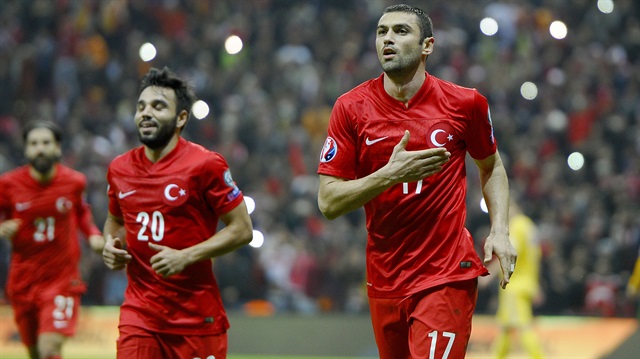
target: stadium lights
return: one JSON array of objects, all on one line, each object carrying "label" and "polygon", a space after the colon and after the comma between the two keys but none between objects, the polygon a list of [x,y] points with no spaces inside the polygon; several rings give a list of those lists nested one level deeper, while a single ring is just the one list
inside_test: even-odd
[{"label": "stadium lights", "polygon": [[520,92],[523,98],[527,99],[528,100],[532,100],[536,98],[538,94],[538,89],[536,85],[532,82],[527,81],[522,84],[520,88]]},{"label": "stadium lights", "polygon": [[581,169],[584,165],[585,161],[584,156],[579,152],[574,152],[569,155],[567,159],[567,163],[570,169],[577,171]]},{"label": "stadium lights", "polygon": [[264,243],[264,236],[261,232],[257,230],[253,230],[253,238],[249,245],[254,248],[260,248]]},{"label": "stadium lights", "polygon": [[255,209],[255,203],[254,199],[248,196],[244,196],[244,201],[247,208],[248,213],[251,214]]},{"label": "stadium lights", "polygon": [[243,48],[243,43],[240,37],[236,35],[232,35],[227,38],[225,42],[225,49],[229,54],[234,55],[239,53]]},{"label": "stadium lights", "polygon": [[559,40],[566,38],[568,31],[567,27],[564,22],[556,20],[551,23],[549,27],[549,31],[552,37]]},{"label": "stadium lights", "polygon": [[197,100],[192,106],[192,112],[195,118],[199,120],[201,120],[205,118],[209,113],[209,107],[207,103],[201,100]]},{"label": "stadium lights", "polygon": [[485,200],[483,196],[480,201],[480,208],[484,213],[488,213],[488,208]]},{"label": "stadium lights", "polygon": [[480,21],[480,29],[483,34],[487,36],[492,36],[496,34],[498,32],[499,26],[496,20],[492,18],[488,17],[485,18]]},{"label": "stadium lights", "polygon": [[139,50],[139,55],[141,59],[145,62],[148,62],[152,60],[156,57],[157,53],[157,51],[154,45],[148,42],[141,45],[141,46]]},{"label": "stadium lights", "polygon": [[613,0],[598,0],[597,3],[597,7],[599,11],[605,14],[608,14],[613,12],[615,6]]}]

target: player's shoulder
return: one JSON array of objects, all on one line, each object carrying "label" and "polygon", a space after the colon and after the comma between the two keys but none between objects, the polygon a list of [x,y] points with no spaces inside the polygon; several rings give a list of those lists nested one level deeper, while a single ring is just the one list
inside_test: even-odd
[{"label": "player's shoulder", "polygon": [[8,181],[19,180],[24,177],[29,175],[28,168],[27,164],[22,166],[18,167],[8,171],[2,174],[0,174],[0,181]]},{"label": "player's shoulder", "polygon": [[185,140],[183,146],[183,155],[187,156],[189,160],[198,163],[221,162],[225,161],[224,157],[219,153],[213,150],[206,148],[202,145],[197,143]]},{"label": "player's shoulder", "polygon": [[382,79],[382,75],[376,78],[373,78],[361,83],[345,93],[338,97],[337,102],[345,103],[362,101],[370,98],[372,94],[376,92],[376,87],[381,85]]},{"label": "player's shoulder", "polygon": [[130,169],[134,166],[140,161],[139,158],[143,150],[143,146],[139,146],[114,157],[109,165],[109,170],[116,171]]},{"label": "player's shoulder", "polygon": [[451,100],[457,99],[461,101],[474,101],[477,96],[482,96],[476,88],[467,87],[436,77],[432,75],[429,75],[429,78],[432,82],[434,87],[437,87],[445,96]]},{"label": "player's shoulder", "polygon": [[62,164],[58,164],[57,170],[60,171],[60,175],[66,178],[75,180],[76,179],[85,179],[86,177],[83,173],[68,166]]}]

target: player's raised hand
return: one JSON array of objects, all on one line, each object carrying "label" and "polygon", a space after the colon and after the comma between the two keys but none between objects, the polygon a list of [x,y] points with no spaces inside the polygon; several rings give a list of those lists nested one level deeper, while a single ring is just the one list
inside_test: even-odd
[{"label": "player's raised hand", "polygon": [[158,253],[151,257],[150,262],[153,270],[158,274],[167,277],[182,272],[186,266],[187,263],[182,252],[178,250],[168,247],[149,242],[149,248],[158,252]]},{"label": "player's raised hand", "polygon": [[123,247],[124,247],[122,240],[118,237],[114,238],[111,234],[107,234],[105,244],[102,252],[103,260],[107,267],[113,270],[120,270],[125,268],[127,264],[131,261],[132,257]]},{"label": "player's raised hand", "polygon": [[448,162],[451,155],[445,148],[436,148],[412,151],[407,151],[406,148],[410,138],[410,132],[406,129],[403,137],[396,145],[387,164],[391,179],[396,183],[403,182],[413,182],[418,181],[441,171],[444,165]]}]

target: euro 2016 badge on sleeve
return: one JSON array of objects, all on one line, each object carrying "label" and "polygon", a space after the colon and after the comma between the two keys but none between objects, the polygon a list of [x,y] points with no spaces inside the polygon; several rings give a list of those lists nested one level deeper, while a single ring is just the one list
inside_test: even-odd
[{"label": "euro 2016 badge on sleeve", "polygon": [[328,162],[335,158],[337,154],[338,148],[336,141],[331,137],[327,137],[321,152],[320,161],[324,163]]}]

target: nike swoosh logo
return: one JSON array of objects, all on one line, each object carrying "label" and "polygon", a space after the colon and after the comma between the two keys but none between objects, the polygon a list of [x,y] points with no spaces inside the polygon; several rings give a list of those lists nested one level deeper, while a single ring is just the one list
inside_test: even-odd
[{"label": "nike swoosh logo", "polygon": [[128,192],[122,193],[124,192],[119,192],[118,196],[120,200],[131,195],[135,193],[136,191],[137,190],[133,190]]},{"label": "nike swoosh logo", "polygon": [[389,137],[387,136],[379,138],[372,140],[370,140],[368,136],[365,141],[365,142],[367,146],[372,145],[385,139]]},{"label": "nike swoosh logo", "polygon": [[31,207],[31,206],[30,202],[23,202],[21,203],[17,203],[16,202],[15,207],[18,212],[24,211]]}]

